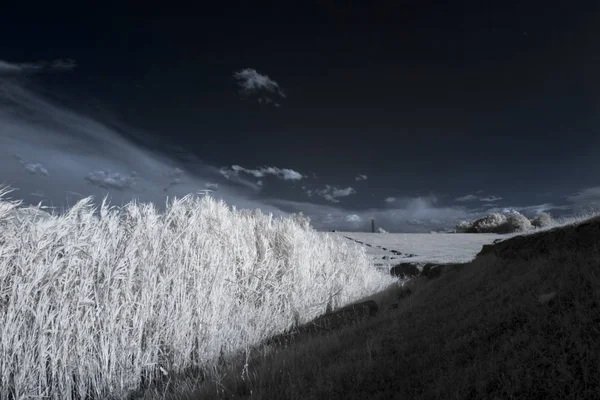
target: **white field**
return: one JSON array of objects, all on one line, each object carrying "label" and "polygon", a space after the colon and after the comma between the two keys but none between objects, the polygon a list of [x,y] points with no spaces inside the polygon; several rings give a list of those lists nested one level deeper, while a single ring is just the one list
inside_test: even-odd
[{"label": "white field", "polygon": [[[542,228],[533,229],[529,231],[506,234],[479,233],[475,234],[457,233],[376,233],[354,232],[325,232],[321,234],[335,235],[349,242],[360,241],[365,249],[373,264],[379,265],[379,270],[388,270],[392,266],[403,262],[426,263],[463,263],[472,261],[484,244],[492,244],[494,240],[499,239],[505,240],[514,236],[531,234],[556,228],[576,225],[588,219],[594,218],[600,215],[600,210],[591,210],[572,216],[558,219],[550,226]],[[393,254],[391,250],[401,251],[402,255]],[[408,254],[415,254],[415,257],[407,257]],[[383,256],[389,257],[384,261]],[[372,247],[364,245],[369,243]]]},{"label": "white field", "polygon": [[[433,234],[425,233],[386,233],[336,232],[330,234],[339,236],[352,243],[352,241],[343,237],[348,237],[373,246],[371,247],[363,245],[374,263],[387,263],[394,265],[403,262],[428,263],[470,262],[485,244],[491,244],[496,238],[505,239],[515,235],[483,234],[464,234],[450,233],[446,234],[438,233]],[[402,256],[394,254],[390,250],[396,250],[402,252]],[[414,254],[417,256],[408,258],[407,254]],[[388,260],[383,260],[382,256],[387,256]],[[397,257],[390,261],[389,257]],[[377,246],[388,249],[383,250]]]},{"label": "white field", "polygon": [[337,308],[387,288],[397,281],[389,275],[376,270],[362,247],[336,236],[326,237],[295,220],[273,218],[257,212],[237,211],[209,197],[200,199],[187,196],[174,202],[160,215],[152,205],[131,203],[118,211],[102,202],[99,218],[94,216],[90,198],[81,200],[64,215],[34,218],[37,212],[16,212],[17,204],[1,200],[4,193],[0,189],[0,399],[67,399],[74,392],[104,399],[121,398],[139,386],[142,376],[168,375],[195,366],[211,371],[221,353],[227,355],[247,348],[298,323],[304,323],[325,312],[328,303]]}]

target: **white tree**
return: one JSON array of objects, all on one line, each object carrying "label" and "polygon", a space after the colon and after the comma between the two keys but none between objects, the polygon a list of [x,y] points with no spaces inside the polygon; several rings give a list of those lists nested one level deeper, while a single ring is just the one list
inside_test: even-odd
[{"label": "white tree", "polygon": [[532,225],[537,228],[541,228],[551,226],[554,222],[551,215],[547,213],[543,212],[531,221]]}]

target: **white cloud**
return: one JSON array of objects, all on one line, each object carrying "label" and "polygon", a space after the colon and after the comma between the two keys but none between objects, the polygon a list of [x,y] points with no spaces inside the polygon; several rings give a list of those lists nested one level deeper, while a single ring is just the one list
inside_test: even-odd
[{"label": "white cloud", "polygon": [[218,190],[219,186],[217,183],[212,183],[208,182],[210,183],[204,183],[206,184],[204,186],[208,189],[214,190]]},{"label": "white cloud", "polygon": [[600,203],[600,186],[598,187],[593,187],[587,188],[577,193],[567,196],[567,200],[573,203]]},{"label": "white cloud", "polygon": [[[259,208],[263,212],[278,215],[288,215],[280,209],[255,197],[260,188],[254,183],[235,176],[226,181],[218,168],[207,164],[190,153],[167,146],[146,133],[139,131],[116,120],[110,120],[110,125],[51,102],[21,85],[19,80],[0,77],[0,184],[5,184],[14,189],[13,196],[22,199],[25,204],[37,204],[40,200],[60,212],[73,205],[73,200],[93,196],[95,204],[107,195],[111,204],[118,206],[136,200],[142,203],[151,203],[160,211],[164,210],[167,197],[162,189],[167,185],[172,185],[172,197],[182,197],[189,194],[194,195],[209,182],[219,183],[219,191],[212,196],[238,208]],[[145,140],[145,146],[141,147],[127,137],[130,136]],[[39,175],[44,170],[51,172],[47,179],[38,179],[31,171]],[[128,132],[126,137],[120,132]],[[4,69],[11,67],[3,64]]]},{"label": "white cloud", "polygon": [[[165,176],[169,178],[169,181],[167,185],[163,190],[163,191],[167,191],[172,187],[176,185],[181,183],[181,179],[180,178],[184,171],[177,167],[176,167],[171,170],[163,173],[164,175]],[[137,177],[137,174],[134,170],[132,176]]]},{"label": "white cloud", "polygon": [[349,187],[342,189],[328,185],[325,185],[324,189],[317,190],[313,192],[329,201],[335,203],[339,203],[338,197],[345,197],[357,192],[353,188]]},{"label": "white cloud", "polygon": [[240,93],[245,96],[254,95],[259,95],[257,99],[258,103],[271,104],[271,103],[276,107],[280,107],[280,104],[276,102],[268,95],[260,95],[260,92],[266,92],[278,95],[283,98],[287,97],[279,85],[279,84],[266,75],[261,74],[253,69],[248,68],[234,73],[233,76],[238,82],[240,89]]},{"label": "white cloud", "polygon": [[58,59],[49,63],[44,61],[32,63],[11,63],[0,60],[0,75],[10,75],[31,73],[35,73],[43,71],[51,71],[53,70],[58,71],[73,70],[76,66],[75,60],[69,59]]},{"label": "white cloud", "polygon": [[346,221],[355,223],[363,221],[362,220],[360,216],[355,214],[350,214],[352,215],[347,215],[345,218]]},{"label": "white cloud", "polygon": [[263,181],[261,180],[260,180],[255,183],[259,186],[262,186],[263,185]]},{"label": "white cloud", "polygon": [[49,175],[48,171],[42,164],[38,163],[32,163],[28,162],[21,157],[21,156],[17,154],[13,154],[13,158],[17,159],[21,164],[26,171],[33,175],[34,175],[39,172],[39,173],[44,175],[47,176]]},{"label": "white cloud", "polygon": [[455,201],[460,202],[464,202],[476,200],[480,197],[476,196],[473,195],[469,194],[468,194],[468,195],[463,196],[455,199]]},{"label": "white cloud", "polygon": [[485,202],[494,202],[500,200],[502,200],[502,197],[494,196],[488,196],[490,197],[485,197],[479,198],[480,201]]},{"label": "white cloud", "polygon": [[349,195],[355,192],[355,191],[353,188],[349,187],[348,188],[342,189],[333,189],[332,195],[335,197],[344,197]]},{"label": "white cloud", "polygon": [[75,68],[76,68],[77,64],[76,63],[73,59],[57,59],[52,62],[49,66],[50,69],[55,70],[71,70]]},{"label": "white cloud", "polygon": [[40,172],[42,174],[46,176],[48,176],[48,172],[46,168],[45,168],[40,164],[38,163],[34,164],[30,163],[26,163],[24,166],[25,169],[32,174],[36,174],[36,172]]},{"label": "white cloud", "polygon": [[385,202],[390,203],[392,203],[396,201],[396,198],[394,197],[387,197],[385,200]]},{"label": "white cloud", "polygon": [[274,167],[264,167],[257,169],[249,169],[242,167],[238,165],[233,165],[229,170],[226,168],[222,168],[221,173],[227,178],[229,178],[233,175],[237,175],[241,172],[251,175],[257,178],[262,178],[268,175],[272,175],[284,180],[300,180],[304,178],[303,175],[296,171],[289,169],[282,169]]},{"label": "white cloud", "polygon": [[107,189],[114,189],[121,190],[133,188],[136,180],[136,176],[133,172],[128,176],[115,172],[114,173],[107,169],[103,170],[95,171],[89,173],[85,178],[87,181],[96,186]]},{"label": "white cloud", "polygon": [[[492,202],[500,200],[502,200],[502,197],[494,196],[483,197],[477,196],[470,194],[463,196],[455,199],[456,202],[468,202],[478,200],[484,202]],[[477,193],[481,192],[482,191],[478,191]]]},{"label": "white cloud", "polygon": [[363,174],[359,174],[357,175],[356,175],[355,179],[356,181],[367,180],[367,176]]}]

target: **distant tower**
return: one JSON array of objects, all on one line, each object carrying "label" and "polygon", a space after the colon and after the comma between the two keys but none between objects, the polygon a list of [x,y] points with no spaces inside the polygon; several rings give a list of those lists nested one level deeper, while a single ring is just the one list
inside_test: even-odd
[{"label": "distant tower", "polygon": [[374,219],[371,219],[371,223],[372,233],[376,232],[375,231],[375,224]]}]

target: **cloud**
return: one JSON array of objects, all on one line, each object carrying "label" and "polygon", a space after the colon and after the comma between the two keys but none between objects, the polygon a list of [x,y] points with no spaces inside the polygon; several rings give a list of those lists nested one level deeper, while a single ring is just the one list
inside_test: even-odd
[{"label": "cloud", "polygon": [[275,101],[270,95],[263,95],[263,93],[267,93],[277,95],[283,98],[287,97],[280,87],[278,83],[273,80],[266,75],[262,75],[253,69],[248,68],[234,73],[233,76],[238,82],[240,89],[240,94],[246,97],[252,95],[257,95],[257,101],[261,104],[272,104],[276,107],[280,107],[280,104]]},{"label": "cloud", "polygon": [[477,200],[480,197],[469,194],[455,199],[455,201],[460,202],[464,202]]},{"label": "cloud", "polygon": [[135,171],[134,171],[127,176],[117,172],[113,173],[109,170],[100,170],[91,172],[84,178],[92,184],[102,188],[122,190],[134,188],[136,176]]},{"label": "cloud", "polygon": [[275,167],[264,167],[257,169],[249,169],[242,167],[238,165],[233,165],[230,169],[222,168],[222,173],[226,178],[230,178],[231,176],[236,175],[236,176],[241,172],[251,175],[257,178],[263,178],[268,175],[272,175],[284,180],[300,180],[304,178],[304,176],[298,172],[290,169],[282,169]]},{"label": "cloud", "polygon": [[577,193],[567,196],[567,200],[573,203],[595,203],[600,202],[600,187],[591,187],[583,190]]},{"label": "cloud", "polygon": [[214,190],[218,190],[219,186],[217,183],[213,183],[207,182],[204,186],[208,189]]},{"label": "cloud", "polygon": [[345,197],[357,192],[353,188],[349,187],[342,189],[328,185],[325,185],[325,189],[315,190],[314,192],[310,191],[307,191],[307,194],[311,195],[313,193],[318,195],[324,198],[328,201],[335,203],[339,203],[339,200],[336,199],[340,197]]},{"label": "cloud", "polygon": [[392,203],[396,201],[396,198],[394,197],[387,197],[385,200],[385,202],[390,203]]},{"label": "cloud", "polygon": [[13,154],[13,158],[17,159],[21,164],[26,171],[33,175],[34,175],[39,172],[41,174],[47,176],[49,175],[48,171],[42,164],[38,163],[31,163],[24,160],[21,156],[17,154]]},{"label": "cloud", "polygon": [[287,212],[301,212],[310,217],[313,225],[317,229],[327,231],[332,229],[341,230],[371,232],[370,220],[374,219],[377,227],[382,227],[391,232],[420,232],[427,233],[433,230],[439,230],[452,227],[460,220],[474,220],[486,214],[480,213],[474,213],[461,207],[437,207],[435,195],[425,197],[406,197],[397,199],[398,208],[356,210],[352,210],[333,205],[277,199],[269,199],[265,201],[282,209]]},{"label": "cloud", "polygon": [[71,59],[57,59],[49,63],[44,61],[32,63],[11,63],[0,60],[0,75],[11,75],[32,73],[36,73],[44,71],[59,71],[72,70],[77,66],[75,61]]},{"label": "cloud", "polygon": [[38,172],[46,176],[48,176],[48,172],[46,168],[44,168],[40,163],[36,164],[28,163],[24,165],[25,169],[32,174],[36,174]]},{"label": "cloud", "polygon": [[494,196],[488,196],[490,197],[485,197],[479,198],[480,201],[485,202],[494,202],[500,200],[502,200],[502,197]]},{"label": "cloud", "polygon": [[[200,189],[210,189],[209,184],[219,185],[219,192],[214,197],[238,208],[259,208],[264,212],[271,212],[275,215],[288,215],[278,208],[258,199],[255,195],[260,188],[253,183],[237,177],[228,182],[221,174],[219,168],[204,163],[194,155],[174,148],[155,137],[113,120],[107,125],[89,116],[75,112],[63,105],[57,105],[23,86],[16,80],[0,76],[0,172],[0,183],[15,189],[12,196],[22,199],[25,204],[38,204],[44,194],[43,203],[59,212],[73,206],[73,200],[92,196],[96,204],[108,194],[111,205],[122,205],[134,200],[154,204],[159,211],[164,210],[167,196],[162,188],[171,188],[171,196],[182,197],[189,194],[197,194]],[[37,178],[45,172],[50,171],[46,179]],[[139,139],[134,142],[131,137]]]},{"label": "cloud", "polygon": [[[456,198],[455,201],[458,202],[467,202],[474,201],[478,200],[484,202],[492,202],[500,200],[502,200],[502,197],[493,196],[483,197],[477,196],[470,194],[464,196]],[[476,192],[480,194],[481,191]]]},{"label": "cloud", "polygon": [[586,188],[578,192],[568,196],[566,196],[567,201],[571,203],[574,210],[579,213],[586,213],[590,211],[596,212],[596,210],[600,209],[600,186],[594,187]]},{"label": "cloud", "polygon": [[367,180],[367,176],[363,174],[359,174],[357,175],[356,175],[355,179],[356,181]]},{"label": "cloud", "polygon": [[172,187],[176,185],[181,183],[181,176],[182,176],[184,172],[181,168],[176,167],[171,170],[167,171],[163,173],[165,176],[169,178],[169,181],[167,185],[163,190],[163,191],[167,191]]},{"label": "cloud", "polygon": [[346,221],[354,223],[357,223],[362,221],[362,219],[359,215],[353,214],[349,215],[348,214],[345,218]]},{"label": "cloud", "polygon": [[70,70],[75,69],[77,65],[74,59],[58,59],[56,60],[55,60],[50,64],[49,68],[53,70]]}]

